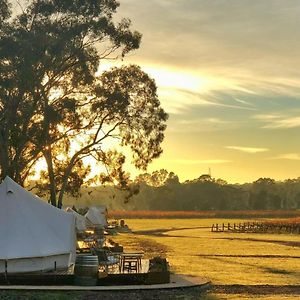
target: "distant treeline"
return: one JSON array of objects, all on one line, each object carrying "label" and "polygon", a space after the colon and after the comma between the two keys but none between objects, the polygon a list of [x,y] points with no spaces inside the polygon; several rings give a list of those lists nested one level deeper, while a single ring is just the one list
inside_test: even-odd
[{"label": "distant treeline", "polygon": [[131,183],[128,190],[122,190],[111,187],[88,187],[82,190],[81,197],[76,200],[68,199],[66,203],[78,205],[89,205],[106,204],[110,209],[119,210],[119,209],[132,210],[185,211],[214,210],[281,210],[300,209],[300,178],[294,179],[288,179],[282,182],[278,182],[270,178],[260,178],[252,183],[238,184],[228,184],[225,180],[212,178],[210,175],[202,175],[198,178],[180,183],[177,175],[172,172],[161,170],[150,174],[146,173],[138,176],[135,181]]},{"label": "distant treeline", "polygon": [[284,218],[283,222],[287,222],[289,220],[294,223],[296,219],[300,225],[300,210],[250,210],[236,211],[238,210],[231,211],[227,210],[219,211],[214,210],[214,211],[209,210],[203,211],[165,211],[147,210],[143,211],[135,210],[109,210],[109,218],[122,219],[136,219],[134,218],[143,219],[193,219],[191,218],[200,219],[200,218],[207,219],[209,218],[214,219],[252,219],[265,218],[280,219]]},{"label": "distant treeline", "polygon": [[132,199],[135,209],[166,210],[255,210],[300,209],[300,179],[287,180],[283,182],[275,182],[275,180],[268,178],[261,178],[252,183],[239,185],[235,184],[228,184],[223,180],[216,180],[208,175],[202,175],[197,179],[180,183],[177,181],[166,181],[165,184],[156,187],[149,185],[145,182],[140,182],[140,192]]}]

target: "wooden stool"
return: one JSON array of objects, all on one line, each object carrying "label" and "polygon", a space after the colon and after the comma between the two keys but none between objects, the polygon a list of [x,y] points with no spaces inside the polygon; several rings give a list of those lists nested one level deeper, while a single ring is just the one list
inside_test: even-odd
[{"label": "wooden stool", "polygon": [[127,273],[136,272],[137,274],[138,270],[138,264],[137,260],[126,260],[123,265],[123,270],[129,272]]}]

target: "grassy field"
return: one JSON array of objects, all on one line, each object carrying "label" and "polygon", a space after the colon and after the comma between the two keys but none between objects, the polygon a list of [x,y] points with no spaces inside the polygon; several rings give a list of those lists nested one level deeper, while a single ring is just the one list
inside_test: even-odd
[{"label": "grassy field", "polygon": [[[168,258],[172,270],[178,273],[208,277],[214,284],[255,284],[292,285],[300,283],[300,235],[272,234],[226,233],[211,233],[210,228],[212,223],[229,222],[224,219],[141,219],[131,219],[126,221],[136,234],[132,235],[120,235],[114,239],[129,249],[145,248],[148,256],[163,255]],[[241,222],[246,220],[235,220]]]},{"label": "grassy field", "polygon": [[[243,219],[197,219],[127,219],[126,222],[133,231],[133,234],[120,234],[111,238],[124,246],[126,251],[144,251],[146,257],[165,256],[170,263],[171,271],[184,274],[207,277],[214,286],[212,292],[206,295],[200,294],[195,291],[178,291],[170,295],[162,291],[150,293],[137,292],[127,293],[124,299],[124,292],[114,294],[91,292],[36,292],[0,291],[0,299],[34,299],[38,300],[43,299],[51,300],[55,299],[64,300],[69,299],[84,300],[99,299],[103,300],[136,299],[171,299],[190,300],[194,299],[211,300],[227,299],[232,300],[248,300],[252,299],[269,300],[285,300],[300,299],[299,287],[295,294],[287,285],[300,285],[300,235],[274,234],[224,233],[210,232],[212,223],[243,222],[249,220]],[[261,219],[257,221],[265,221]]]},{"label": "grassy field", "polygon": [[177,219],[184,218],[182,219],[203,218],[249,218],[253,219],[262,218],[295,218],[300,217],[300,210],[260,210],[224,211],[226,210],[219,211],[215,210],[207,211],[170,211],[154,210],[156,211],[148,210],[144,211],[126,210],[110,210],[108,215],[112,218],[122,219],[142,219],[140,218],[146,219],[150,218],[151,219],[155,218],[159,219],[170,218]]},{"label": "grassy field", "polygon": [[[172,271],[183,274],[206,277],[215,285],[226,286],[237,285],[270,285],[277,286],[279,293],[282,286],[291,285],[300,285],[300,235],[276,234],[220,233],[210,232],[211,223],[234,222],[228,219],[130,219],[126,221],[135,234],[122,234],[113,239],[124,245],[127,251],[144,250],[147,257],[158,255],[167,257]],[[260,291],[254,290],[253,294],[228,294],[222,296],[222,292],[214,299],[295,299],[300,296],[286,295],[269,295],[270,291],[265,295],[260,295]],[[243,222],[248,220],[235,220],[235,222]]]}]

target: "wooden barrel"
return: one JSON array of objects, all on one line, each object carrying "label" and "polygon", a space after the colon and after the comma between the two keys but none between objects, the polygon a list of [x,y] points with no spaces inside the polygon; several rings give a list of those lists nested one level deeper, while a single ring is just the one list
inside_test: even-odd
[{"label": "wooden barrel", "polygon": [[92,255],[77,255],[75,264],[74,273],[74,281],[75,285],[97,285],[98,275],[99,262],[98,261],[98,256]]}]

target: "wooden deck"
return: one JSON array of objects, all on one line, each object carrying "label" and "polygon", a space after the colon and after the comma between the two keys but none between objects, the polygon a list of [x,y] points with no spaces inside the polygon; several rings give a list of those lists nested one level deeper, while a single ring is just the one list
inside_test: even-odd
[{"label": "wooden deck", "polygon": [[141,259],[141,266],[138,271],[139,272],[133,271],[135,270],[130,271],[126,270],[122,270],[122,268],[120,268],[120,265],[114,265],[108,268],[108,274],[131,274],[136,273],[143,274],[148,273],[149,269],[149,260],[147,259]]},{"label": "wooden deck", "polygon": [[0,290],[47,290],[56,291],[60,290],[75,291],[114,291],[137,290],[144,290],[167,289],[172,289],[196,287],[200,287],[207,290],[210,286],[210,282],[206,278],[200,277],[189,276],[177,274],[171,274],[171,278],[170,283],[141,285],[143,284],[121,285],[114,285],[106,286],[102,285],[92,286],[85,286],[63,285],[51,285],[53,286],[45,285],[0,285]]}]

